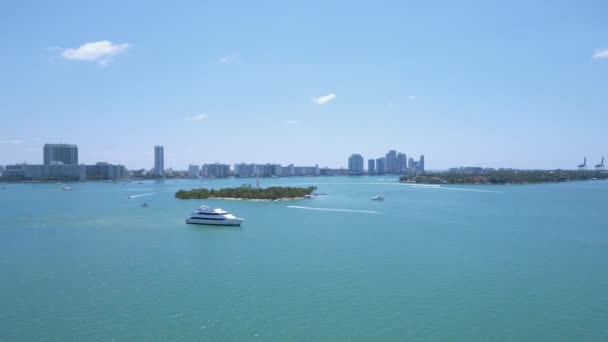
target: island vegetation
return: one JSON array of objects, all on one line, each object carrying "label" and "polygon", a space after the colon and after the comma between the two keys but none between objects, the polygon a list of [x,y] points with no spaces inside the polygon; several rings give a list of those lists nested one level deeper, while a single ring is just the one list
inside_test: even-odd
[{"label": "island vegetation", "polygon": [[248,185],[235,188],[209,189],[203,188],[188,190],[180,190],[175,193],[175,197],[179,199],[207,199],[211,198],[222,199],[236,199],[259,200],[283,200],[303,198],[312,194],[316,187],[312,186],[306,187],[279,187],[255,188]]},{"label": "island vegetation", "polygon": [[525,184],[548,183],[608,179],[608,173],[604,171],[585,171],[563,170],[497,170],[481,173],[440,172],[435,172],[412,175],[405,175],[400,177],[400,182],[428,184]]}]

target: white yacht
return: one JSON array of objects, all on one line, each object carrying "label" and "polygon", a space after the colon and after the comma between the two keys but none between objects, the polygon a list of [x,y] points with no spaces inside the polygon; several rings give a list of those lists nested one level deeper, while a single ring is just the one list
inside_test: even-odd
[{"label": "white yacht", "polygon": [[72,188],[68,186],[64,186],[66,185],[62,186],[61,185],[61,190],[67,191],[72,190]]},{"label": "white yacht", "polygon": [[218,208],[213,209],[207,206],[201,206],[186,219],[186,223],[193,224],[215,225],[238,226],[245,220],[235,216],[222,209]]},{"label": "white yacht", "polygon": [[374,196],[370,199],[377,201],[382,201],[384,200],[384,196],[380,195],[375,195],[377,196]]}]

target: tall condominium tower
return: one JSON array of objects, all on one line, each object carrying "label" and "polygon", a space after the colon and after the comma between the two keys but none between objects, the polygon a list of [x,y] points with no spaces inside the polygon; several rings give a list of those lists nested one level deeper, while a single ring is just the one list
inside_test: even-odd
[{"label": "tall condominium tower", "polygon": [[375,174],[376,172],[376,170],[375,159],[369,159],[368,162],[368,174]]},{"label": "tall condominium tower", "polygon": [[379,174],[384,174],[386,171],[386,167],[385,169],[386,163],[386,159],[384,157],[376,159],[376,173]]},{"label": "tall condominium tower", "polygon": [[162,146],[155,146],[154,149],[155,162],[154,163],[154,175],[159,176],[164,176],[164,147]]},{"label": "tall condominium tower", "polygon": [[43,148],[43,162],[47,165],[51,164],[60,163],[71,165],[78,164],[78,149],[77,145],[67,144],[45,144]]},{"label": "tall condominium tower", "polygon": [[348,161],[348,173],[352,175],[360,175],[364,173],[364,158],[359,154],[353,154],[349,156]]},{"label": "tall condominium tower", "polygon": [[388,173],[397,173],[397,153],[395,150],[391,150],[385,155],[386,159],[385,172]]}]

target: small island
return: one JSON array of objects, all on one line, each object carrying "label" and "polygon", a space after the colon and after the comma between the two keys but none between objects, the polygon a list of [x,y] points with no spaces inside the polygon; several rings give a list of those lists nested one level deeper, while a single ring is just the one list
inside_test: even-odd
[{"label": "small island", "polygon": [[601,171],[584,171],[562,170],[494,170],[489,172],[475,173],[447,172],[431,172],[420,174],[400,176],[400,182],[408,183],[431,184],[526,184],[549,183],[576,181],[599,180],[608,179],[608,173]]},{"label": "small island", "polygon": [[270,201],[285,200],[301,199],[311,195],[316,188],[315,186],[303,187],[280,187],[254,188],[248,185],[235,188],[209,189],[202,188],[189,190],[180,190],[175,193],[175,197],[179,199],[231,199],[254,200],[266,200]]}]

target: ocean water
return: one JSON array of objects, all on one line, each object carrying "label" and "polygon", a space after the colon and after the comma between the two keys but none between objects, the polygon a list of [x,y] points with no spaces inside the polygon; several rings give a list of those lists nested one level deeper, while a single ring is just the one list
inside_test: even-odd
[{"label": "ocean water", "polygon": [[[600,181],[543,185],[426,187],[398,184],[395,177],[263,178],[262,185],[317,185],[324,196],[291,202],[262,202],[215,200],[176,200],[173,195],[179,188],[236,186],[256,181],[251,179],[146,181],[142,182],[95,182],[71,184],[73,191],[60,191],[58,184],[0,184],[7,189],[0,191],[0,341],[363,341],[446,340],[469,341],[608,341],[608,182]],[[184,218],[201,204],[221,207],[247,220],[240,229],[185,225]],[[369,200],[378,193],[387,197],[383,203]],[[151,205],[147,208],[138,206],[145,201]]]}]

